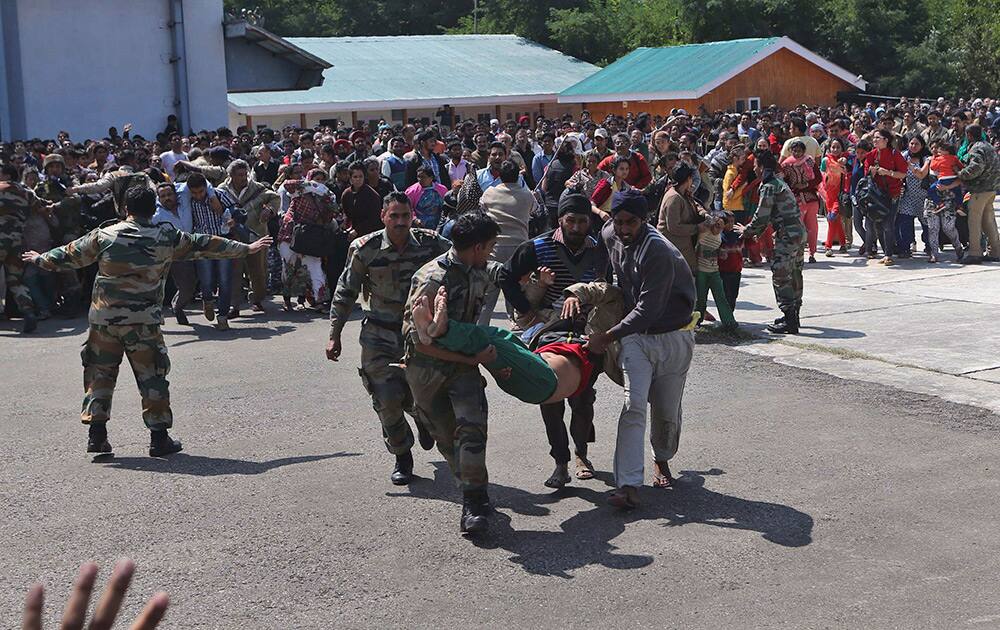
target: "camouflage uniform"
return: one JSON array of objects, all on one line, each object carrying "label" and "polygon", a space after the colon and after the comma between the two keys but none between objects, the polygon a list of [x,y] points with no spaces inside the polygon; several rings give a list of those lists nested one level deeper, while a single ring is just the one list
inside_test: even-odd
[{"label": "camouflage uniform", "polygon": [[155,191],[155,186],[147,174],[143,172],[135,172],[129,167],[122,167],[118,170],[108,173],[95,182],[81,184],[73,188],[75,193],[81,195],[101,194],[111,191],[115,209],[120,218],[124,218],[127,214],[125,206],[125,194],[128,189],[135,186],[142,186]]},{"label": "camouflage uniform", "polygon": [[6,284],[16,303],[23,317],[35,317],[35,307],[28,288],[22,281],[24,266],[21,260],[23,231],[28,214],[43,203],[33,191],[16,182],[1,182],[0,187],[0,262],[6,273]]},{"label": "camouflage uniform", "polygon": [[413,446],[413,434],[403,415],[404,409],[412,413],[413,400],[402,369],[394,365],[402,362],[404,352],[402,335],[403,309],[414,273],[429,261],[449,250],[450,242],[433,231],[413,228],[410,232],[409,242],[402,252],[397,251],[383,229],[354,240],[349,249],[348,260],[332,298],[330,314],[331,326],[330,339],[338,338],[362,289],[366,289],[369,297],[360,335],[362,351],[359,373],[381,422],[386,446],[390,453],[398,455],[408,452]]},{"label": "camouflage uniform", "polygon": [[132,367],[142,400],[143,418],[150,430],[169,429],[172,425],[167,376],[170,366],[161,332],[164,278],[172,261],[205,258],[238,258],[246,255],[250,249],[247,245],[219,237],[181,232],[167,224],[153,225],[145,220],[131,218],[92,231],[79,239],[41,255],[36,264],[49,271],[80,268],[98,262],[99,273],[95,283],[89,316],[90,328],[82,353],[85,395],[81,415],[84,424],[109,421],[113,393],[123,355],[127,356]]},{"label": "camouflage uniform", "polygon": [[[61,245],[71,242],[82,235],[81,198],[76,196],[66,197],[66,189],[76,183],[65,178],[53,178],[45,175],[35,189],[36,195],[42,199],[57,204],[54,210],[57,222],[57,227],[51,231],[55,245]],[[71,305],[74,310],[81,303],[80,296],[82,289],[76,270],[66,270],[58,274],[59,286],[59,293],[65,297],[67,304]]]},{"label": "camouflage uniform", "polygon": [[476,366],[442,361],[415,351],[415,345],[419,342],[410,316],[414,300],[422,294],[432,299],[442,285],[448,292],[448,319],[476,324],[487,291],[497,286],[501,265],[491,260],[484,269],[470,268],[458,259],[453,248],[423,266],[413,277],[404,315],[403,331],[406,354],[406,378],[412,392],[419,418],[429,429],[467,498],[484,499],[488,482],[486,463],[487,420],[488,410],[483,378]]},{"label": "camouflage uniform", "polygon": [[754,236],[761,234],[769,224],[773,226],[775,242],[774,253],[771,259],[772,280],[778,307],[784,312],[800,308],[802,303],[803,283],[802,273],[804,258],[804,245],[806,237],[806,231],[797,202],[788,185],[781,179],[774,177],[760,185],[760,200],[755,217],[747,229],[747,233]]}]

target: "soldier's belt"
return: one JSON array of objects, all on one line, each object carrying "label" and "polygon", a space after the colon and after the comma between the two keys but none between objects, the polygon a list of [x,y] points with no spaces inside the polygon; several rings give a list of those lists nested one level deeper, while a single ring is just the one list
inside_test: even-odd
[{"label": "soldier's belt", "polygon": [[380,321],[369,317],[365,317],[362,322],[362,325],[370,324],[376,327],[380,328],[400,334],[402,329],[402,323],[389,323]]}]

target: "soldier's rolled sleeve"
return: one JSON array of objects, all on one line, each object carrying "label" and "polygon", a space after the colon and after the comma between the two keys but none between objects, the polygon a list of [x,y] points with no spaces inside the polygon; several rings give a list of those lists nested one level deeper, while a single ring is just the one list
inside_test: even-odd
[{"label": "soldier's rolled sleeve", "polygon": [[113,183],[116,178],[114,174],[109,173],[94,182],[81,184],[75,187],[75,193],[85,195],[103,193],[111,189]]},{"label": "soldier's rolled sleeve", "polygon": [[48,271],[56,271],[81,268],[96,262],[100,253],[99,230],[95,230],[63,246],[55,248],[39,256],[35,263],[40,267]]},{"label": "soldier's rolled sleeve", "polygon": [[249,245],[232,240],[217,236],[202,234],[191,234],[178,231],[174,252],[173,260],[222,259],[246,257],[250,251]]},{"label": "soldier's rolled sleeve", "polygon": [[751,224],[746,228],[745,232],[752,236],[756,236],[762,233],[766,228],[770,221],[775,202],[775,197],[768,187],[768,189],[762,189],[757,210]]},{"label": "soldier's rolled sleeve", "polygon": [[361,289],[363,280],[367,271],[366,266],[359,256],[357,240],[350,245],[344,272],[338,282],[331,302],[330,313],[330,339],[338,338],[356,302]]}]

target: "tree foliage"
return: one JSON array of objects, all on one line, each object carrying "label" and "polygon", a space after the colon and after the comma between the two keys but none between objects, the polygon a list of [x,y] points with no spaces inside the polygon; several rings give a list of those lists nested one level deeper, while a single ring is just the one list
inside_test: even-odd
[{"label": "tree foliage", "polygon": [[263,26],[282,36],[324,36],[462,33],[514,33],[602,66],[641,46],[659,46],[740,38],[785,35],[868,80],[871,92],[918,96],[1000,93],[1000,0],[718,0],[478,0],[478,14],[473,16],[474,0],[328,0],[225,0],[226,10],[232,13],[255,8],[264,20]]}]

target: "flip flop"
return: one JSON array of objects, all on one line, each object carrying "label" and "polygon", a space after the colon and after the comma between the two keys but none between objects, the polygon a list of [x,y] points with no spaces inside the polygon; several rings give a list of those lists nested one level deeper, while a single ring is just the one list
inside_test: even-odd
[{"label": "flip flop", "polygon": [[593,479],[594,475],[594,471],[592,463],[586,458],[578,456],[577,455],[575,465],[575,477],[579,480],[586,480]]},{"label": "flip flop", "polygon": [[671,474],[667,465],[665,465],[661,468],[658,463],[654,462],[654,471],[651,485],[656,488],[664,489],[668,489],[672,487],[674,483],[674,479]]}]

